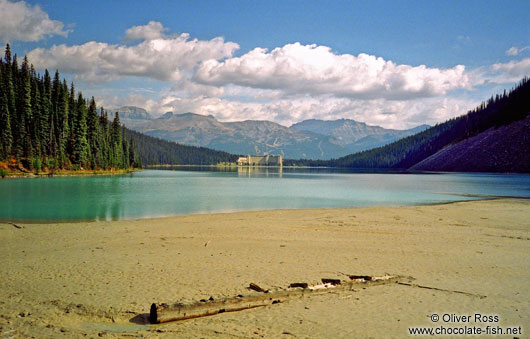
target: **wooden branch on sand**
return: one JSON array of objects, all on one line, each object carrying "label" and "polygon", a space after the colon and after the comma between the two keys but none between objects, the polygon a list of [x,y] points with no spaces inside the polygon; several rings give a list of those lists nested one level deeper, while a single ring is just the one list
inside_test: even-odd
[{"label": "wooden branch on sand", "polygon": [[24,227],[11,222],[7,222],[7,224],[11,225],[18,229],[22,229]]},{"label": "wooden branch on sand", "polygon": [[347,289],[354,284],[363,284],[376,285],[396,282],[399,277],[395,276],[386,275],[381,277],[368,277],[371,279],[358,278],[341,282],[339,279],[322,279],[323,284],[309,286],[307,283],[291,283],[288,289],[270,290],[266,290],[253,283],[248,287],[258,292],[244,296],[240,295],[219,300],[203,300],[189,304],[178,303],[170,305],[164,303],[159,305],[152,303],[150,310],[149,321],[154,324],[170,322],[202,317],[214,315],[222,313],[239,311],[268,306],[286,301],[290,298],[329,292],[329,290]]},{"label": "wooden branch on sand", "polygon": [[257,292],[268,293],[268,290],[265,290],[256,284],[254,283],[250,283],[249,288],[249,289],[253,290]]}]

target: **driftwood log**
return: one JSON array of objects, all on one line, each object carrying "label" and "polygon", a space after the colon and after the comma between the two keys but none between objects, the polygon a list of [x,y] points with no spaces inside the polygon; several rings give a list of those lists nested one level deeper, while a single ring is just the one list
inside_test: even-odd
[{"label": "driftwood log", "polygon": [[249,288],[254,285],[259,288],[260,292],[247,295],[240,295],[223,299],[217,300],[210,299],[188,304],[176,303],[171,305],[167,304],[152,304],[150,309],[149,320],[152,324],[156,324],[202,317],[214,315],[227,312],[233,312],[268,306],[286,301],[290,298],[303,297],[307,295],[312,295],[330,292],[330,290],[335,290],[352,288],[356,284],[369,284],[370,286],[397,282],[400,277],[396,276],[385,275],[380,277],[370,277],[370,279],[359,278],[340,282],[340,279],[322,279],[323,284],[309,286],[307,283],[293,283],[289,285],[289,289],[267,290],[267,291],[255,284],[251,284]]},{"label": "driftwood log", "polygon": [[217,301],[211,301],[189,304],[175,304],[171,305],[163,304],[157,305],[154,303],[151,305],[149,321],[154,324],[183,320],[214,315],[222,313],[240,311],[274,304],[280,301],[272,296],[258,295],[252,295],[232,297]]},{"label": "driftwood log", "polygon": [[297,287],[305,289],[308,288],[308,283],[291,283],[289,286],[289,288],[297,288]]},{"label": "driftwood log", "polygon": [[336,279],[322,278],[321,280],[323,284],[339,285],[341,284],[341,280],[340,279]]},{"label": "driftwood log", "polygon": [[6,223],[10,225],[11,225],[18,229],[22,229],[24,227],[11,222]]}]

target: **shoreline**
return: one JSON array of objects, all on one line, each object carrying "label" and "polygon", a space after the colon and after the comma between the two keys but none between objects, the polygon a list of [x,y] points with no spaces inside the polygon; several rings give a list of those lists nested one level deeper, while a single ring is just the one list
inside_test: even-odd
[{"label": "shoreline", "polygon": [[142,169],[122,169],[118,170],[60,170],[54,173],[46,172],[35,173],[33,172],[15,172],[11,171],[7,173],[5,177],[0,179],[33,178],[42,178],[46,177],[50,178],[57,177],[76,177],[108,175],[113,175],[128,174],[144,170]]},{"label": "shoreline", "polygon": [[215,211],[197,212],[186,214],[179,214],[159,216],[133,217],[129,218],[105,220],[99,219],[43,220],[9,219],[0,219],[0,223],[16,223],[32,225],[39,224],[68,224],[91,223],[99,223],[104,222],[109,223],[116,222],[139,221],[144,221],[175,218],[201,216],[219,216],[244,213],[275,212],[284,212],[303,211],[310,212],[342,210],[354,210],[368,208],[391,208],[410,207],[433,206],[438,206],[477,201],[499,200],[506,199],[516,200],[520,199],[525,200],[530,200],[530,197],[508,196],[484,195],[470,195],[460,194],[464,197],[474,197],[478,199],[458,200],[448,201],[442,202],[422,203],[406,205],[380,205],[353,207],[334,207],[312,208],[287,208],[283,209],[279,208],[271,209],[230,210],[222,211]]},{"label": "shoreline", "polygon": [[[0,286],[5,297],[0,303],[0,334],[24,337],[125,337],[279,337],[292,335],[300,337],[408,337],[407,328],[414,326],[436,326],[427,317],[434,313],[475,314],[495,314],[499,316],[498,326],[522,326],[524,333],[530,329],[530,292],[526,286],[530,275],[530,263],[527,259],[530,252],[530,201],[526,199],[490,199],[437,205],[364,207],[351,209],[271,210],[90,223],[21,224],[21,229],[0,222],[0,241],[7,245],[0,248]],[[286,288],[292,283],[318,284],[322,278],[345,279],[349,275],[384,276],[388,274],[404,278],[402,283],[358,286],[290,299],[265,307],[158,325],[150,325],[141,321],[152,303],[193,303],[205,299],[221,300],[250,293],[248,285],[254,283],[266,289]],[[466,324],[440,323],[447,326],[458,326]]]}]

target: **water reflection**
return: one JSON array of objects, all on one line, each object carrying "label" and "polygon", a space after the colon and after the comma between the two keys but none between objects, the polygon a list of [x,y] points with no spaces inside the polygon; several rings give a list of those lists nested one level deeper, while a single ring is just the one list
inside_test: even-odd
[{"label": "water reflection", "polygon": [[238,172],[237,170],[238,177],[275,177],[282,178],[283,174],[283,167],[238,167]]}]

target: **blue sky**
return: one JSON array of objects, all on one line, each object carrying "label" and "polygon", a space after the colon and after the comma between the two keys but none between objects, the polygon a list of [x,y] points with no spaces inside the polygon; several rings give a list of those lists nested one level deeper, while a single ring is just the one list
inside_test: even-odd
[{"label": "blue sky", "polygon": [[28,55],[37,68],[56,69],[86,95],[94,95],[98,103],[107,107],[134,105],[145,108],[156,116],[168,111],[211,114],[223,121],[252,119],[271,120],[286,125],[308,118],[329,119],[348,118],[393,128],[407,128],[423,123],[432,124],[464,113],[489,96],[513,85],[524,76],[530,75],[530,1],[362,1],[90,1],[25,1],[0,0],[0,8],[9,9],[0,12],[0,40],[11,43],[14,53]]}]

